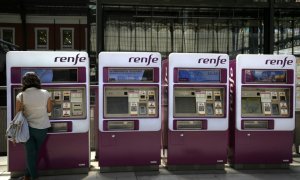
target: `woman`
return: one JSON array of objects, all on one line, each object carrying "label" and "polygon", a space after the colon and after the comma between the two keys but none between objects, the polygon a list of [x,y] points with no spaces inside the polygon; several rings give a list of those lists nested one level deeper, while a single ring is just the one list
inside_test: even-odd
[{"label": "woman", "polygon": [[[52,105],[51,94],[47,90],[41,89],[41,83],[39,77],[33,72],[27,72],[22,78],[22,92],[16,96],[16,113],[24,108],[24,114],[28,120],[30,139],[25,143],[26,159],[26,173],[23,179],[26,180],[33,180],[38,178],[37,170],[37,162],[38,156],[40,149],[46,138],[47,134],[47,129],[51,126],[49,120],[48,113],[52,111]],[[22,104],[21,97],[22,95],[23,102]]]}]

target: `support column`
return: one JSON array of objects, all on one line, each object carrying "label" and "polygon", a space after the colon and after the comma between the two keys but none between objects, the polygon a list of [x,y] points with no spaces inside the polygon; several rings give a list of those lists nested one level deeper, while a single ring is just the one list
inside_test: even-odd
[{"label": "support column", "polygon": [[26,17],[26,11],[23,0],[21,1],[20,2],[20,13],[22,25],[22,29],[23,45],[23,50],[27,50],[27,32]]},{"label": "support column", "polygon": [[267,9],[265,9],[264,18],[264,54],[273,54],[274,50],[274,0],[269,0],[269,8]]},{"label": "support column", "polygon": [[104,44],[104,34],[103,17],[103,9],[102,0],[97,0],[96,7],[97,5],[96,10],[97,8],[96,17],[96,22],[97,22],[96,27],[97,35],[96,34],[97,41],[96,39],[97,45],[97,49],[96,56],[103,50]]}]

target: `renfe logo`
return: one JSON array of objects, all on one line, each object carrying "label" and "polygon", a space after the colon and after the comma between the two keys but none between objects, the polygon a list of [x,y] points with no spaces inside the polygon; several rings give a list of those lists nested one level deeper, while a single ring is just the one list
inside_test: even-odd
[{"label": "renfe logo", "polygon": [[220,64],[224,64],[226,63],[226,59],[221,59],[221,57],[220,55],[217,59],[213,58],[200,58],[198,61],[198,63],[209,64],[215,64],[215,68],[216,67]]},{"label": "renfe logo", "polygon": [[282,68],[286,66],[287,65],[291,65],[293,64],[293,60],[288,60],[287,58],[289,57],[286,57],[282,60],[278,59],[280,60],[272,59],[267,59],[265,63],[267,66],[267,64],[274,65],[282,65]]},{"label": "renfe logo", "polygon": [[64,62],[62,63],[67,62],[74,62],[73,66],[74,65],[75,65],[79,62],[83,62],[88,58],[84,57],[79,57],[79,54],[78,54],[74,57],[55,57],[54,62]]},{"label": "renfe logo", "polygon": [[129,60],[130,64],[131,62],[138,63],[146,63],[147,67],[150,63],[158,63],[156,62],[160,59],[156,57],[153,57],[152,59],[152,55],[154,54],[150,54],[149,57],[130,57]]}]

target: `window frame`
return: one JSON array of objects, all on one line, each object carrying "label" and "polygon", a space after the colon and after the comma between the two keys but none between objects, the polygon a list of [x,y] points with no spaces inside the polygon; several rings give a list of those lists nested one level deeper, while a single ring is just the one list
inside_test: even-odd
[{"label": "window frame", "polygon": [[[40,50],[49,50],[49,28],[45,27],[37,27],[39,28],[35,28],[35,49]],[[47,38],[47,44],[45,45],[38,45],[38,36],[37,38],[38,33],[36,33],[40,30],[46,30]]]},{"label": "window frame", "polygon": [[[64,50],[74,50],[74,39],[75,41],[74,36],[74,28],[60,28],[60,41],[61,49]],[[63,34],[64,30],[71,30],[72,34],[72,44],[70,45],[64,45],[63,42]]]},{"label": "window frame", "polygon": [[15,44],[15,28],[13,27],[0,27],[0,39],[4,40],[3,37],[3,30],[12,30],[12,38],[13,42],[8,42],[14,44]]}]

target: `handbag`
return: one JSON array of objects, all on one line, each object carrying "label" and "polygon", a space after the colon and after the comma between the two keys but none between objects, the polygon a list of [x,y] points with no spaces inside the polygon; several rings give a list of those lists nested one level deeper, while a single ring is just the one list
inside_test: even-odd
[{"label": "handbag", "polygon": [[[18,112],[10,123],[8,128],[6,132],[7,139],[12,142],[17,143],[27,142],[30,136],[29,135],[29,129],[27,120],[23,113],[24,109],[23,107],[22,110]],[[21,94],[21,101],[23,105],[23,94]]]}]

